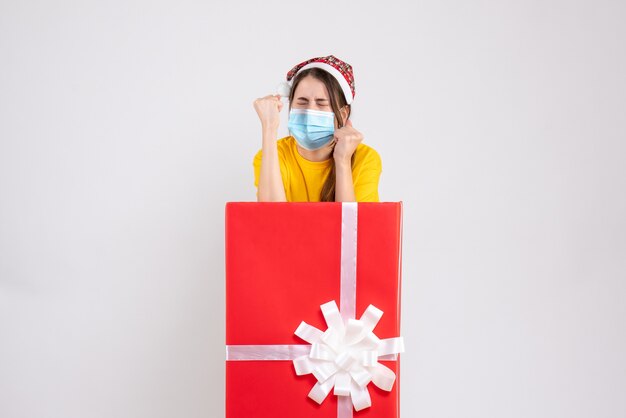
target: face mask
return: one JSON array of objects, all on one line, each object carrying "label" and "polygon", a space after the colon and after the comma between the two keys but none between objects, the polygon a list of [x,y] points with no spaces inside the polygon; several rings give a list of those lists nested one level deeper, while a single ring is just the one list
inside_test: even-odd
[{"label": "face mask", "polygon": [[291,109],[289,116],[288,128],[292,136],[295,138],[299,145],[308,150],[317,150],[328,144],[332,140],[335,129],[334,120],[335,122],[335,116],[334,112],[330,112],[305,109]]}]

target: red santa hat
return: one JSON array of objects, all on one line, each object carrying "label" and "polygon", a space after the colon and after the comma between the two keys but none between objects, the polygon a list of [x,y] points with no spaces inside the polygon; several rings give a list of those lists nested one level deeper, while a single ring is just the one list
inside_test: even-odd
[{"label": "red santa hat", "polygon": [[282,96],[288,96],[292,87],[293,79],[298,72],[310,68],[319,68],[326,71],[336,78],[344,94],[347,104],[352,104],[355,94],[354,79],[352,67],[347,63],[332,55],[328,56],[318,57],[309,59],[300,63],[295,66],[287,73],[286,80],[278,86],[278,93]]}]

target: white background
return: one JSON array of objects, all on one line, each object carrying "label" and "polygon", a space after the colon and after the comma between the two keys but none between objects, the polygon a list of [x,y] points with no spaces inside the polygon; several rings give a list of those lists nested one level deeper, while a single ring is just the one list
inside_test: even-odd
[{"label": "white background", "polygon": [[604,0],[366,2],[362,1],[254,2],[119,0],[98,2],[1,0],[0,7],[0,414],[1,418],[218,417],[224,414],[224,202],[255,200],[252,160],[261,145],[260,126],[251,101],[271,92],[294,64],[315,56],[333,54],[353,64],[356,81],[353,123],[382,157],[381,201],[404,201],[403,331],[408,349],[402,361],[402,413],[404,417],[612,418],[626,415],[626,3]]}]

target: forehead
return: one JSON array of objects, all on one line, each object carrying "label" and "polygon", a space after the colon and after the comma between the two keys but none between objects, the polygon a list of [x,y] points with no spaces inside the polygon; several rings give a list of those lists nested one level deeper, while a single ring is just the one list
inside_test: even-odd
[{"label": "forehead", "polygon": [[325,84],[321,81],[317,79],[310,76],[306,76],[299,82],[294,93],[294,98],[304,97],[310,99],[320,99],[322,98],[327,99],[329,98],[327,90]]}]

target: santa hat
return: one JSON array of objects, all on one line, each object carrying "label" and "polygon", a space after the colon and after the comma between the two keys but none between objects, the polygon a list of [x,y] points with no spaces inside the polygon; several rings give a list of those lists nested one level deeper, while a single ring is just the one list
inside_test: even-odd
[{"label": "santa hat", "polygon": [[338,82],[344,94],[347,104],[352,104],[355,94],[354,79],[352,67],[347,63],[332,55],[327,56],[312,58],[296,65],[287,73],[286,80],[278,85],[278,93],[282,96],[289,96],[292,87],[293,79],[298,72],[310,68],[319,68],[324,70],[331,74]]}]

